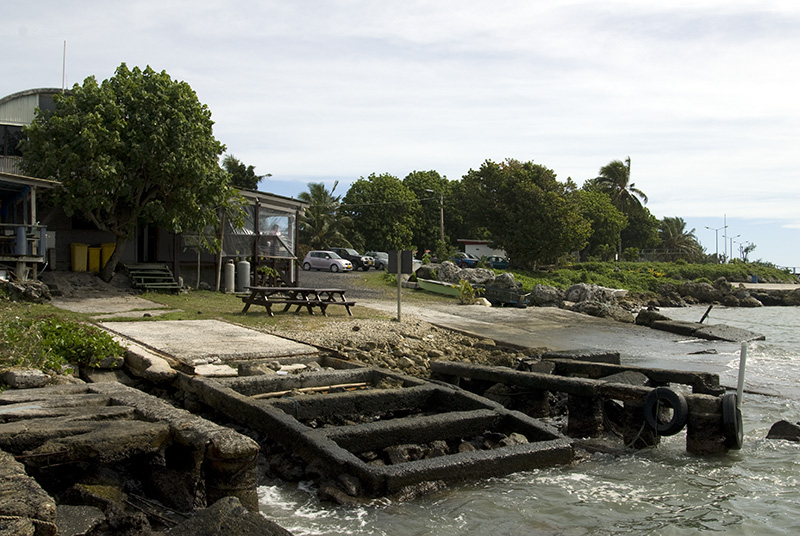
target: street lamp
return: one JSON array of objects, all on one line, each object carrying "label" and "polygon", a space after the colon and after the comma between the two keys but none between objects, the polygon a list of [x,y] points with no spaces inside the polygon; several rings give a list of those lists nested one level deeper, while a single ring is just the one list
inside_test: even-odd
[{"label": "street lamp", "polygon": [[727,228],[727,225],[724,226],[719,228],[714,228],[707,226],[705,226],[706,229],[713,230],[715,233],[715,253],[718,264],[720,262],[719,258],[718,245],[718,232],[723,229]]},{"label": "street lamp", "polygon": [[732,237],[728,237],[730,238],[730,243],[731,259],[733,256],[733,246],[734,238],[737,238],[741,236],[741,234],[739,234]]},{"label": "street lamp", "polygon": [[[439,192],[440,200],[440,239],[443,244],[445,242],[444,227],[444,212],[443,197],[443,193]],[[430,193],[438,193],[433,190],[429,189],[424,190]]]}]

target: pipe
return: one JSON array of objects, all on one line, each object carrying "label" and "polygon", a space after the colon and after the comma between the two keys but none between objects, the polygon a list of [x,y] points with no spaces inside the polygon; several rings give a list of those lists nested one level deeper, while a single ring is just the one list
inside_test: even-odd
[{"label": "pipe", "polygon": [[738,379],[737,396],[737,408],[741,408],[744,386],[745,372],[745,368],[747,352],[747,342],[741,342],[740,358]]}]

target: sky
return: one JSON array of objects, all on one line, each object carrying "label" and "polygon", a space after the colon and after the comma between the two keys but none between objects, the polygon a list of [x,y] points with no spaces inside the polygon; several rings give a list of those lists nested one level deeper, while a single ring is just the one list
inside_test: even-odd
[{"label": "sky", "polygon": [[741,245],[756,245],[749,258],[800,269],[800,4],[794,0],[672,0],[668,2],[630,0],[580,1],[443,0],[384,2],[361,0],[154,1],[40,0],[5,5],[0,26],[6,52],[0,60],[0,97],[31,88],[72,86],[90,76],[108,79],[121,63],[163,71],[189,84],[212,113],[216,137],[241,161],[270,176],[260,184],[260,190],[294,198],[312,182],[324,182],[343,195],[352,182],[373,173],[389,173],[401,179],[413,171],[434,170],[454,181],[487,160],[531,160],[580,185],[612,160],[631,159],[631,181],[649,197],[648,208],[656,217],[681,216],[708,252],[738,256]]}]

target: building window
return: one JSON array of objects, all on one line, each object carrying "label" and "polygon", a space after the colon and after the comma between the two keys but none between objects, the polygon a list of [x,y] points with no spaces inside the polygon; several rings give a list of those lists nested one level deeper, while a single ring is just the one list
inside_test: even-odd
[{"label": "building window", "polygon": [[22,127],[10,125],[0,125],[0,156],[12,156],[21,157],[22,153],[18,146],[20,141],[24,140],[24,136],[22,132]]}]

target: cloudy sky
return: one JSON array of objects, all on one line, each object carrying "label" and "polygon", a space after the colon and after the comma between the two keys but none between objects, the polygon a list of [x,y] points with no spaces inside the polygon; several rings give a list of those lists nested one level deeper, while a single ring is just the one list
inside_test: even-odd
[{"label": "cloudy sky", "polygon": [[238,159],[273,177],[261,183],[262,190],[295,197],[310,182],[340,182],[338,194],[359,177],[386,172],[401,178],[413,170],[434,170],[454,181],[486,160],[533,160],[580,184],[613,159],[632,158],[632,181],[648,195],[654,216],[683,216],[709,253],[755,243],[751,258],[800,267],[800,4],[794,0],[552,1],[460,0],[384,2],[357,0],[160,1],[132,0],[127,2],[39,0],[5,6],[2,30],[6,53],[0,63],[0,96],[35,87],[62,87],[64,41],[68,87],[92,75],[101,80],[110,77],[120,63],[166,71],[174,78],[187,81],[212,111],[216,135]]}]

